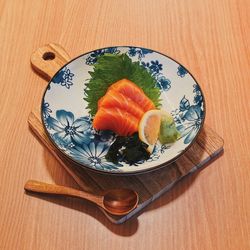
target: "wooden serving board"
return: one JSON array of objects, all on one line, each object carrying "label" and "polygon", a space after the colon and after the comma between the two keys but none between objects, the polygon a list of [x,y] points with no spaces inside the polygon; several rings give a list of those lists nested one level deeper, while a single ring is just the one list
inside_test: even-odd
[{"label": "wooden serving board", "polygon": [[[35,110],[30,113],[28,120],[31,129],[48,149],[57,159],[65,169],[74,179],[78,184],[80,188],[89,192],[97,193],[107,189],[124,187],[132,189],[138,192],[139,198],[139,203],[137,208],[125,216],[115,216],[107,213],[101,209],[110,221],[117,224],[121,224],[133,216],[137,215],[145,207],[171,188],[174,184],[185,176],[194,172],[219,155],[223,148],[223,139],[210,128],[205,125],[196,141],[186,153],[173,163],[157,170],[142,174],[123,176],[117,176],[97,173],[83,168],[65,158],[53,145],[48,138],[43,128],[40,112],[39,110]],[[50,79],[58,69],[71,59],[61,46],[54,44],[50,44],[36,50],[31,57],[31,63],[34,69],[46,79]]]}]

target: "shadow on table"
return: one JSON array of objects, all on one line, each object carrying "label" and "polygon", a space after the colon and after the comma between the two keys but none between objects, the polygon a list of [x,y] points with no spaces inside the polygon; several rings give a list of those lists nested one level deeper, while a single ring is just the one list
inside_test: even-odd
[{"label": "shadow on table", "polygon": [[91,204],[90,202],[81,200],[76,198],[58,196],[56,195],[40,194],[28,192],[25,193],[35,198],[43,199],[43,200],[54,203],[58,205],[73,209],[80,212],[88,215],[94,218],[104,225],[105,227],[115,234],[126,237],[128,237],[134,234],[135,234],[138,229],[139,224],[138,223],[138,219],[136,218],[126,221],[122,226],[111,223],[98,208]]},{"label": "shadow on table", "polygon": [[[133,218],[127,221],[121,225],[116,225],[110,222],[98,208],[94,206],[89,202],[74,198],[66,197],[62,197],[54,195],[27,193],[31,196],[45,200],[56,204],[62,206],[79,211],[90,216],[94,218],[104,225],[108,229],[115,234],[126,237],[128,237],[136,233],[139,227],[139,222],[137,218],[141,213],[153,210],[161,207],[166,205],[172,201],[176,199],[186,191],[190,187],[197,177],[202,169],[203,169],[208,165],[206,165],[193,174],[186,176],[182,181],[177,183],[174,190],[172,189],[166,193],[157,200],[146,209],[140,212]],[[74,188],[78,188],[77,184],[71,181],[72,179],[61,166],[57,161],[52,158],[49,152],[45,149],[44,157],[49,171],[56,184],[61,185],[70,186]]]},{"label": "shadow on table", "polygon": [[[31,192],[25,192],[26,194],[35,198],[43,199],[43,200],[54,203],[58,205],[62,206],[79,211],[90,216],[94,218],[104,225],[108,229],[115,234],[126,237],[128,237],[136,233],[138,229],[138,220],[136,217],[132,219],[125,222],[122,226],[114,224],[108,220],[108,219],[101,211],[101,210],[91,203],[91,202],[75,198],[55,195],[33,193]],[[74,180],[57,161],[55,158],[51,157],[51,153],[45,149],[44,152],[44,159],[47,169],[53,180],[55,184],[74,188],[79,189],[78,184]]]},{"label": "shadow on table", "polygon": [[[187,176],[180,182],[177,183],[175,187],[175,191],[171,190],[162,196],[145,210],[143,209],[132,218],[121,225],[116,225],[110,222],[102,212],[98,208],[94,206],[89,202],[77,199],[62,197],[54,196],[56,195],[29,194],[57,204],[63,206],[82,212],[91,216],[100,222],[113,233],[121,236],[128,237],[136,233],[139,227],[139,223],[137,217],[142,213],[148,211],[153,210],[166,205],[172,201],[176,199],[186,191],[190,187],[197,177],[202,169],[204,169],[208,164],[206,164],[194,173]],[[56,160],[55,158],[51,157],[51,153],[46,149],[44,151],[44,159],[47,169],[55,183],[59,185],[67,186],[75,188],[80,188],[72,179],[72,178],[65,170]],[[107,178],[108,187],[104,188],[112,188],[112,182],[116,182],[116,187],[118,182],[122,186],[122,177],[117,177],[113,176]],[[219,155],[212,160],[209,161],[209,164],[211,163],[223,154],[223,150]],[[159,169],[149,174],[150,179],[156,173]],[[128,178],[131,178],[130,182],[134,182],[133,176]],[[97,178],[105,178],[100,176]],[[88,179],[91,175],[87,176]]]},{"label": "shadow on table", "polygon": [[224,150],[222,150],[218,155],[205,164],[200,168],[193,173],[190,174],[186,176],[179,181],[175,184],[173,189],[171,189],[164,194],[162,196],[147,207],[144,212],[154,210],[168,204],[169,203],[173,201],[183,194],[186,190],[190,188],[190,187],[194,182],[197,177],[203,169],[204,169],[209,165],[211,164],[224,154]]}]

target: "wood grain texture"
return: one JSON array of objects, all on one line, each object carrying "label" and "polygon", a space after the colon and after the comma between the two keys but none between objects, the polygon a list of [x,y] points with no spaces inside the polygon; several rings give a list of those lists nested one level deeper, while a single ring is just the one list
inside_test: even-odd
[{"label": "wood grain texture", "polygon": [[[104,212],[108,219],[115,224],[119,224],[123,223],[132,217],[134,217],[148,205],[158,198],[171,188],[180,180],[189,174],[193,173],[212,160],[222,152],[224,143],[222,138],[206,125],[204,126],[195,143],[188,149],[186,153],[173,163],[164,168],[160,168],[159,170],[131,176],[113,176],[97,173],[83,168],[64,157],[60,151],[56,149],[47,136],[42,124],[40,112],[37,109],[30,113],[28,120],[30,127],[34,133],[48,149],[52,154],[61,164],[64,169],[69,173],[83,191],[87,185],[89,193],[97,193],[114,188],[128,188],[134,190],[138,193],[139,199],[138,207],[130,213],[122,216],[114,216]],[[92,181],[92,183],[87,182],[90,177]]]},{"label": "wood grain texture", "polygon": [[90,193],[83,191],[84,190],[74,189],[69,187],[48,183],[46,183],[34,180],[29,180],[25,183],[24,187],[25,191],[38,192],[36,193],[50,194],[61,195],[73,197],[78,198],[86,199],[98,205],[99,206],[103,207],[103,196],[100,195],[102,194],[96,195],[94,195]]},{"label": "wood grain texture", "polygon": [[50,80],[59,69],[70,60],[70,56],[67,53],[60,45],[52,43],[49,44],[42,47],[40,47],[35,51],[32,53],[30,61],[31,61],[31,65],[35,71],[41,75],[43,77],[48,80]]},{"label": "wood grain texture", "polygon": [[[0,65],[0,139],[0,193],[1,197],[0,214],[0,249],[147,249],[241,249],[245,250],[250,248],[250,167],[250,149],[249,128],[250,106],[249,98],[250,40],[250,0],[188,0],[184,1],[170,0],[151,1],[147,0],[102,0],[83,1],[60,0],[20,0],[0,1],[0,46],[1,50]],[[45,148],[40,145],[28,129],[27,119],[32,108],[39,106],[44,87],[44,80],[32,72],[29,61],[31,53],[41,45],[52,42],[62,44],[73,57],[93,49],[113,45],[124,45],[128,44],[152,48],[160,51],[178,60],[189,69],[202,86],[206,98],[207,110],[206,123],[225,139],[225,151],[223,156],[206,169],[183,180],[176,187],[149,206],[147,210],[138,218],[119,226],[111,224],[97,209],[72,199],[49,198],[25,195],[23,189],[25,181],[31,178],[73,187],[78,187]]]}]

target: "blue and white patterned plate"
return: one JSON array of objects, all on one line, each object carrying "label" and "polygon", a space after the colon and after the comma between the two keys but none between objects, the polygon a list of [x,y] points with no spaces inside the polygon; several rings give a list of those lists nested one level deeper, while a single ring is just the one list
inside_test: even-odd
[{"label": "blue and white patterned plate", "polygon": [[[111,47],[95,50],[82,55],[74,59],[58,71],[47,86],[42,102],[42,120],[46,131],[49,137],[56,147],[67,157],[82,166],[101,172],[112,173],[129,174],[142,172],[154,169],[167,164],[175,160],[185,152],[189,146],[193,143],[199,132],[204,122],[205,114],[205,103],[203,95],[199,85],[190,73],[181,65],[174,60],[158,52],[148,49],[138,47],[121,46],[117,47]],[[173,144],[165,145],[157,144],[153,153],[147,161],[141,161],[134,165],[129,165],[123,162],[116,164],[106,161],[105,156],[110,146],[114,140],[114,134],[103,131],[95,131],[92,126],[91,117],[86,108],[87,104],[84,99],[85,95],[85,84],[90,77],[88,72],[92,70],[98,56],[106,53],[111,53],[116,54],[125,53],[134,61],[139,61],[141,65],[147,69],[157,80],[157,87],[161,90],[162,108],[171,113],[175,120],[177,128],[181,134],[181,138]]]}]

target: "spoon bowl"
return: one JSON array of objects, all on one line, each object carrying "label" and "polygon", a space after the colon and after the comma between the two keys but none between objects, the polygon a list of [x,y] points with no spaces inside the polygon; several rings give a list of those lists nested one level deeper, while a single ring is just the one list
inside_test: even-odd
[{"label": "spoon bowl", "polygon": [[121,215],[126,214],[133,210],[137,205],[139,200],[138,195],[135,191],[128,189],[113,189],[108,191],[107,191],[103,198],[103,204],[107,211],[111,212],[112,214]]},{"label": "spoon bowl", "polygon": [[135,191],[128,189],[120,188],[122,189],[112,189],[105,191],[103,195],[97,195],[83,191],[63,186],[52,184],[45,183],[33,180],[30,180],[25,183],[24,190],[33,192],[42,193],[60,195],[75,197],[87,200],[97,205],[102,208],[106,211],[111,214],[118,215],[123,215],[127,214],[137,207],[139,199],[138,195]]}]

